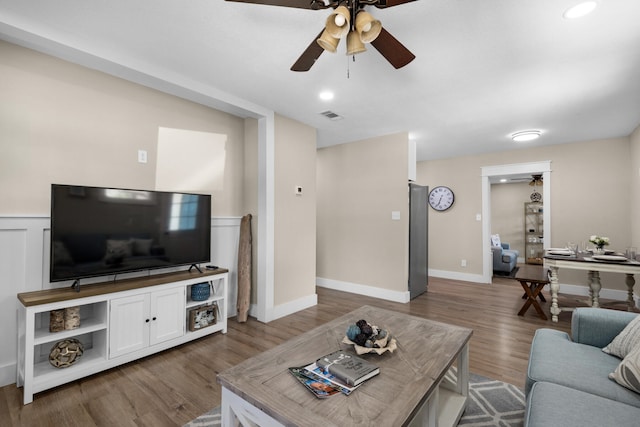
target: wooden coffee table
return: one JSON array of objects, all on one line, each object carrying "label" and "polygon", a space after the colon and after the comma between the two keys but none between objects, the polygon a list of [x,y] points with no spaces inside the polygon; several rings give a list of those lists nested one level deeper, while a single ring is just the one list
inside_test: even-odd
[{"label": "wooden coffee table", "polygon": [[[465,409],[468,395],[468,345],[472,330],[378,308],[363,306],[354,311],[307,332],[219,374],[217,379],[222,387],[222,426],[232,426],[236,421],[245,426],[345,426],[349,425],[374,426],[455,426]],[[389,330],[397,340],[398,348],[394,353],[368,354],[362,356],[380,366],[380,374],[364,383],[349,396],[341,394],[318,400],[287,371],[289,367],[303,366],[333,351],[351,348],[342,342],[347,326],[361,319]]]}]

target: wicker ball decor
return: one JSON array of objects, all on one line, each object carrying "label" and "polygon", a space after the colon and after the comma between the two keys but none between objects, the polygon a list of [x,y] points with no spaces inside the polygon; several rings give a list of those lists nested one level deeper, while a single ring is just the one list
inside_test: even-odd
[{"label": "wicker ball decor", "polygon": [[77,362],[84,352],[84,348],[81,342],[74,338],[66,339],[58,342],[53,346],[49,355],[49,361],[51,365],[57,368],[65,368],[70,366]]}]

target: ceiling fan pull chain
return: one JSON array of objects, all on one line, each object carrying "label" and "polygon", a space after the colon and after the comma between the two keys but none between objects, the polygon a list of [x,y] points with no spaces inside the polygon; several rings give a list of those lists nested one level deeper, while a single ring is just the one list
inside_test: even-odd
[{"label": "ceiling fan pull chain", "polygon": [[349,80],[350,76],[350,71],[349,58],[347,55],[347,77]]}]

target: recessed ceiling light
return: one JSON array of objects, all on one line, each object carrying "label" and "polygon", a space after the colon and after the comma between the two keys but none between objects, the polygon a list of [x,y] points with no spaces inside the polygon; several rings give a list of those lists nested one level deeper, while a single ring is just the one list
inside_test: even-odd
[{"label": "recessed ceiling light", "polygon": [[500,183],[506,183],[508,180],[506,178],[502,178],[501,180],[500,178]]},{"label": "recessed ceiling light", "polygon": [[531,141],[539,138],[541,134],[541,131],[537,130],[525,130],[527,131],[522,131],[516,132],[512,134],[511,135],[512,140],[516,142],[522,142]]},{"label": "recessed ceiling light", "polygon": [[587,2],[580,3],[568,9],[564,12],[563,17],[567,19],[573,19],[582,17],[590,13],[595,9],[597,5],[597,1],[585,1]]},{"label": "recessed ceiling light", "polygon": [[334,97],[334,93],[330,91],[323,91],[319,93],[319,98],[324,101],[328,101],[333,99]]}]

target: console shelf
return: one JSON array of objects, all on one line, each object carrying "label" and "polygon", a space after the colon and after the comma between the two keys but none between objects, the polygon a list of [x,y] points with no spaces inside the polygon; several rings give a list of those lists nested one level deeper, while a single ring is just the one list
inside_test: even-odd
[{"label": "console shelf", "polygon": [[[217,332],[227,333],[227,305],[228,269],[216,269],[203,272],[177,272],[120,281],[81,286],[80,293],[68,288],[37,291],[18,294],[19,305],[17,385],[23,387],[23,403],[27,404],[33,401],[34,394],[184,343],[197,338]],[[81,357],[69,367],[57,368],[49,363],[49,354],[53,346],[64,339],[77,339],[82,343],[84,351]],[[80,327],[50,333],[49,326],[50,311],[80,307]],[[189,314],[195,307],[217,305],[216,323],[195,331],[188,331]],[[192,301],[190,297],[190,286],[200,283],[209,283],[212,291],[208,299],[204,301]]]}]

